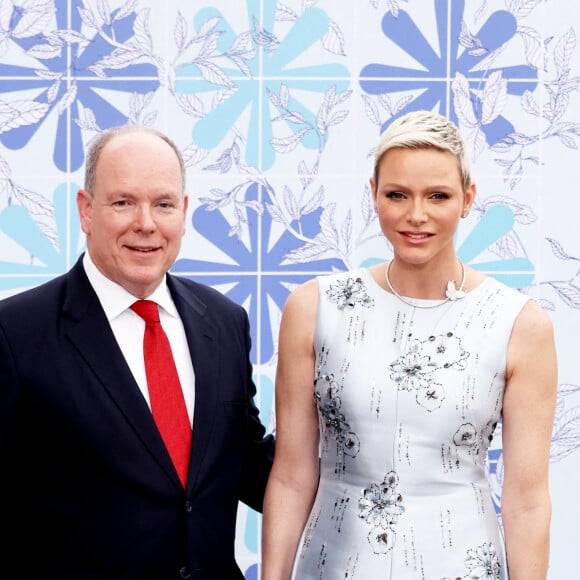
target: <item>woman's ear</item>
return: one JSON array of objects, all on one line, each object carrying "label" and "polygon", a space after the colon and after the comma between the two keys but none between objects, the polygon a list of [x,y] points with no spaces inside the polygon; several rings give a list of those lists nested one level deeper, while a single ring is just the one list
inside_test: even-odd
[{"label": "woman's ear", "polygon": [[463,209],[462,212],[461,217],[464,218],[469,214],[470,210],[475,198],[476,194],[476,186],[473,182],[465,192],[464,197]]},{"label": "woman's ear", "polygon": [[377,198],[376,185],[374,180],[375,179],[371,177],[369,181],[371,192],[371,196],[375,212],[379,211],[378,210],[377,203]]}]

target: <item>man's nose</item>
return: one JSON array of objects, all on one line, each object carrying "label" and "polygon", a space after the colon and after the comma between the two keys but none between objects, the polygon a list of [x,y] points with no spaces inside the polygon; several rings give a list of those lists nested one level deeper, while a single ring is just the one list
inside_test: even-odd
[{"label": "man's nose", "polygon": [[155,229],[156,225],[153,214],[152,208],[148,205],[143,204],[136,207],[135,224],[139,229],[146,230],[151,230]]}]

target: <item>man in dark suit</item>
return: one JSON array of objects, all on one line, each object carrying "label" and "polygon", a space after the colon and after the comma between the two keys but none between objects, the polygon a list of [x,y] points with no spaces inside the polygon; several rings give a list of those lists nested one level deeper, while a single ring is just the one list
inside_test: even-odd
[{"label": "man in dark suit", "polygon": [[[77,193],[77,205],[88,249],[70,271],[46,284],[0,301],[0,528],[3,538],[0,550],[0,570],[12,570],[11,577],[32,580],[169,580],[173,579],[222,580],[244,578],[233,557],[238,500],[260,511],[273,454],[273,438],[266,435],[253,400],[255,393],[251,367],[249,321],[243,308],[209,287],[167,273],[180,249],[187,209],[182,156],[170,139],[151,129],[127,126],[103,132],[92,145],[87,156],[84,188]],[[144,320],[130,308],[137,299],[151,299],[159,304],[159,317],[171,344],[190,428],[190,453],[182,484],[153,417],[143,350]]]}]

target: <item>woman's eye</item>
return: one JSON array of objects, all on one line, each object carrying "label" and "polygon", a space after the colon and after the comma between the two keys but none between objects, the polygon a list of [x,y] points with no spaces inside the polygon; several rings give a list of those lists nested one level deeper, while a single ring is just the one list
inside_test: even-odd
[{"label": "woman's eye", "polygon": [[399,199],[404,197],[403,194],[403,193],[395,191],[393,192],[388,192],[386,195],[387,198],[394,199]]},{"label": "woman's eye", "polygon": [[437,199],[448,199],[449,197],[449,195],[445,193],[440,192],[436,192],[432,194],[432,198]]}]

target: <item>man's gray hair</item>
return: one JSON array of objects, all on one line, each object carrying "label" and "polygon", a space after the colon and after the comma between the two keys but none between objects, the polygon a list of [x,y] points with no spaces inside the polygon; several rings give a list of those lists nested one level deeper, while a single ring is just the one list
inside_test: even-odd
[{"label": "man's gray hair", "polygon": [[105,146],[115,138],[122,135],[142,133],[158,137],[169,145],[175,153],[178,160],[181,172],[182,182],[182,193],[185,188],[185,167],[182,155],[178,147],[170,138],[160,131],[153,128],[137,125],[127,124],[106,129],[102,132],[91,142],[86,155],[85,168],[84,188],[93,198],[93,192],[95,183],[97,166],[101,153]]}]

